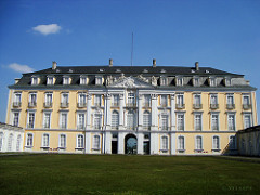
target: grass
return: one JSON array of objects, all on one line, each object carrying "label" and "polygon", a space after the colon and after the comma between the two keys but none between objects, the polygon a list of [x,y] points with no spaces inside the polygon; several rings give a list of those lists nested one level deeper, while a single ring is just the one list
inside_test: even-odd
[{"label": "grass", "polygon": [[168,157],[162,156],[132,156],[110,155],[71,155],[39,154],[34,155],[0,156],[0,194],[100,194],[123,194],[127,195],[144,194],[247,194],[260,194],[260,164],[255,162],[248,162],[231,159],[221,158],[223,157],[173,156]]}]

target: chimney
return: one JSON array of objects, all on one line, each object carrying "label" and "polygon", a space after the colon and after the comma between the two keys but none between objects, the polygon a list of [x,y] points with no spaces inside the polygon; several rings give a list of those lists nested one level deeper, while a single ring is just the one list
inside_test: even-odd
[{"label": "chimney", "polygon": [[109,67],[113,67],[113,58],[109,58]]},{"label": "chimney", "polygon": [[156,67],[156,58],[153,58],[153,67]]},{"label": "chimney", "polygon": [[52,63],[52,69],[56,69],[57,64],[54,60]]},{"label": "chimney", "polygon": [[197,62],[195,62],[195,70],[199,70],[199,63]]}]

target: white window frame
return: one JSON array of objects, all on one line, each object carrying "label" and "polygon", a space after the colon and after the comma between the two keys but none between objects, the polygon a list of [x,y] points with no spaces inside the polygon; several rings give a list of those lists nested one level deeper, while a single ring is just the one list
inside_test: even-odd
[{"label": "white window frame", "polygon": [[82,85],[86,85],[87,83],[87,76],[81,76],[80,79],[80,84]]},{"label": "white window frame", "polygon": [[13,148],[14,138],[14,134],[12,133],[10,133],[8,137],[8,143],[7,147],[8,145],[7,150],[9,152],[13,152]]},{"label": "white window frame", "polygon": [[[42,136],[42,140],[41,147],[46,148],[50,147],[50,134],[48,133],[43,133]],[[47,145],[45,145],[45,136],[44,138],[45,134],[47,136],[48,135]]]},{"label": "white window frame", "polygon": [[[61,103],[64,104],[68,104],[69,102],[69,93],[67,92],[62,92],[61,95]],[[67,96],[67,99],[64,97]]]},{"label": "white window frame", "polygon": [[[51,120],[52,116],[51,118],[52,114],[51,112],[43,112],[43,121],[42,125],[43,129],[51,129]],[[46,118],[45,118],[48,114],[49,116],[49,120],[48,120],[46,124],[46,120],[45,122]],[[49,127],[44,125],[47,124],[50,126]]]},{"label": "white window frame", "polygon": [[[37,102],[37,93],[35,92],[31,93],[29,93],[29,105],[36,106]],[[35,99],[33,102],[32,96],[35,95]]]},{"label": "white window frame", "polygon": [[[251,98],[250,94],[243,94],[243,105],[247,105],[247,106],[251,105],[251,103],[250,96]],[[245,97],[248,97],[248,102],[245,102]]]},{"label": "white window frame", "polygon": [[[218,135],[212,135],[212,149],[220,149],[221,148],[220,143],[220,136]],[[217,137],[217,143],[214,142],[214,137]]]},{"label": "white window frame", "polygon": [[[181,107],[184,105],[184,94],[177,94],[177,99],[176,97],[177,101],[177,105]],[[181,97],[183,98],[180,98]],[[180,100],[181,100],[181,101],[180,102]]]},{"label": "white window frame", "polygon": [[[211,130],[214,131],[219,131],[220,129],[220,122],[219,113],[211,113]],[[213,126],[213,116],[217,116],[217,129],[214,129]]]},{"label": "white window frame", "polygon": [[[203,131],[203,113],[199,113],[197,112],[195,113],[194,114],[194,130],[197,131]],[[196,123],[196,116],[200,116],[200,129],[195,128],[197,127],[196,124]]]},{"label": "white window frame", "polygon": [[[77,134],[76,141],[76,148],[84,148],[84,134]],[[79,138],[79,136],[82,136],[82,138]],[[80,142],[82,145],[82,146],[79,144]]]},{"label": "white window frame", "polygon": [[183,85],[183,78],[181,77],[176,77],[176,84],[178,87],[182,87]]},{"label": "white window frame", "polygon": [[[210,104],[213,105],[217,105],[218,103],[218,94],[210,94]],[[216,98],[216,102],[214,102],[214,98],[213,100],[214,96]]]},{"label": "white window frame", "polygon": [[79,106],[85,106],[87,103],[87,94],[85,93],[78,93],[78,102]]},{"label": "white window frame", "polygon": [[15,92],[14,95],[13,103],[17,105],[17,106],[22,103],[22,93],[20,92]]},{"label": "white window frame", "polygon": [[[235,95],[231,93],[227,93],[226,96],[226,104],[229,105],[234,105],[235,103],[234,96]],[[228,99],[230,99],[227,97],[232,97],[232,102],[230,103]]]},{"label": "white window frame", "polygon": [[[169,136],[167,135],[162,135],[160,136],[160,140],[161,142],[160,147],[162,151],[168,151],[169,149]],[[165,139],[166,141],[164,144],[164,139],[162,138],[167,138]]]},{"label": "white window frame", "polygon": [[63,84],[66,85],[70,84],[70,77],[68,76],[63,76]]},{"label": "white window frame", "polygon": [[[134,112],[135,111],[129,111],[127,114],[127,129],[129,129],[133,130],[134,129],[136,124],[135,117],[136,116]],[[130,124],[130,117],[129,119],[130,115],[132,115],[132,120],[131,118],[132,122],[131,120],[131,127]]]},{"label": "white window frame", "polygon": [[48,76],[47,81],[47,85],[53,85],[54,83],[54,77],[52,76]]},{"label": "white window frame", "polygon": [[[28,112],[27,117],[27,128],[30,129],[34,129],[35,127],[36,116],[36,112]],[[31,127],[30,126],[29,121],[30,123],[30,114],[34,114],[33,128]]]},{"label": "white window frame", "polygon": [[102,85],[102,77],[98,76],[99,77],[95,77],[95,84],[98,85]]},{"label": "white window frame", "polygon": [[111,119],[112,121],[111,120],[112,129],[118,129],[119,125],[119,112],[117,110],[113,110]]},{"label": "white window frame", "polygon": [[[201,94],[197,93],[195,93],[194,95],[193,93],[194,105],[195,105],[198,106],[196,105],[200,106],[201,104]],[[196,99],[197,101],[196,97],[198,97],[198,101],[199,101],[197,104]]]},{"label": "white window frame", "polygon": [[[228,113],[227,116],[227,120],[228,130],[233,131],[237,130],[236,129],[236,114],[234,113]],[[230,128],[230,116],[231,116],[235,117],[233,119],[233,129]]]},{"label": "white window frame", "polygon": [[[27,133],[26,134],[26,139],[25,146],[28,147],[33,147],[34,145],[34,133],[29,132]],[[31,142],[29,139],[29,135],[31,135]]]},{"label": "white window frame", "polygon": [[135,103],[135,98],[136,100],[135,93],[133,92],[129,92],[128,95],[127,99],[127,103],[130,105],[134,105]]},{"label": "white window frame", "polygon": [[146,106],[151,107],[152,105],[152,99],[150,94],[145,94],[144,97],[144,106]]},{"label": "white window frame", "polygon": [[[250,113],[251,114],[247,113],[249,114],[244,114],[244,129],[246,129],[250,127],[252,127],[252,114]],[[246,117],[249,117],[249,124],[247,127],[246,122]]]},{"label": "white window frame", "polygon": [[67,146],[67,137],[65,133],[61,133],[60,135],[59,133],[58,142],[58,148],[66,148]]},{"label": "white window frame", "polygon": [[[195,149],[199,149],[204,149],[204,146],[203,135],[195,135]],[[200,137],[201,139],[201,144],[200,142],[201,147],[199,148],[198,145],[197,138]]]},{"label": "white window frame", "polygon": [[3,150],[4,137],[4,133],[2,132],[0,132],[0,152],[4,151]]},{"label": "white window frame", "polygon": [[[179,135],[178,138],[178,149],[181,150],[185,150],[185,136],[183,135]],[[180,143],[180,138],[183,138],[183,147],[181,147],[182,145],[181,141]]]},{"label": "white window frame", "polygon": [[212,87],[217,87],[217,79],[214,77],[210,77],[209,80],[209,86]]},{"label": "white window frame", "polygon": [[[91,148],[96,149],[100,150],[101,148],[101,135],[99,134],[94,134],[93,137],[93,147]],[[97,139],[98,136],[99,137],[99,141],[98,143],[96,139]]]},{"label": "white window frame", "polygon": [[113,105],[115,106],[119,106],[120,99],[119,94],[114,94],[113,97]]},{"label": "white window frame", "polygon": [[[185,113],[177,113],[177,130],[180,131],[184,131],[185,129]],[[179,123],[179,120],[181,116],[182,118],[182,124],[183,128],[182,129]]]},{"label": "white window frame", "polygon": [[[19,123],[20,113],[18,112],[12,112],[12,126],[19,127]],[[15,116],[17,113],[17,117]]]},{"label": "white window frame", "polygon": [[101,120],[103,119],[102,114],[101,114],[97,113],[99,114],[94,114],[93,117],[93,128],[97,130],[101,130],[102,128],[103,121]]},{"label": "white window frame", "polygon": [[95,106],[102,106],[102,94],[95,94],[94,96],[94,100]]},{"label": "white window frame", "polygon": [[[53,93],[51,92],[46,92],[45,94],[45,98],[44,103],[49,106],[51,106],[53,101]],[[50,97],[52,98],[49,98]]]},{"label": "white window frame", "polygon": [[[63,129],[67,129],[68,121],[68,113],[66,112],[61,112],[60,115],[60,128]],[[63,118],[64,120],[63,115],[66,116],[65,119],[65,126],[63,123]]]},{"label": "white window frame", "polygon": [[196,87],[200,87],[200,82],[199,77],[193,77],[193,86]]},{"label": "white window frame", "polygon": [[[231,135],[229,136],[229,143],[230,145],[229,146],[231,146],[229,147],[230,149],[237,149],[237,141],[236,141],[236,135]],[[234,143],[232,142],[232,138],[231,137],[234,137]],[[233,143],[231,144],[231,142]],[[232,145],[232,144],[234,144]],[[234,147],[233,147],[234,146]]]},{"label": "white window frame", "polygon": [[[77,114],[77,129],[80,130],[84,130],[86,126],[86,121],[85,123],[86,119],[85,121],[86,118],[85,113],[80,113],[82,112],[78,113]],[[82,127],[83,128],[78,128],[81,127],[80,124],[81,126],[80,121],[80,116],[83,116]]]},{"label": "white window frame", "polygon": [[167,79],[166,77],[165,77],[161,77],[160,80],[160,86],[167,86],[167,82],[168,84]]},{"label": "white window frame", "polygon": [[[161,94],[160,97],[160,105],[163,106],[168,106],[168,95],[166,94]],[[164,101],[165,101],[165,102],[164,103]]]},{"label": "white window frame", "polygon": [[38,85],[38,81],[39,83],[38,78],[38,77],[33,75],[31,78],[31,85]]},{"label": "white window frame", "polygon": [[146,129],[150,128],[152,125],[152,114],[147,110],[145,110],[143,114],[143,128]]}]

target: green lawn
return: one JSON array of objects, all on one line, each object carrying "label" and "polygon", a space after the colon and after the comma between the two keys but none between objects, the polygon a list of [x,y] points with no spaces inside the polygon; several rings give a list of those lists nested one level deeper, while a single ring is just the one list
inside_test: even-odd
[{"label": "green lawn", "polygon": [[125,194],[129,195],[136,194],[235,194],[260,194],[260,164],[255,162],[232,160],[220,157],[174,156],[169,157],[161,156],[132,156],[110,155],[47,155],[0,156],[0,194],[103,194]]}]

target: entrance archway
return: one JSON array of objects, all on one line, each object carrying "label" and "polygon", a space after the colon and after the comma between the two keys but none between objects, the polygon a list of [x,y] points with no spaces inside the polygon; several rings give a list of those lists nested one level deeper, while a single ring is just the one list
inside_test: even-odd
[{"label": "entrance archway", "polygon": [[136,144],[137,144],[136,140],[136,136],[133,134],[127,134],[125,138],[125,154],[136,154]]}]

